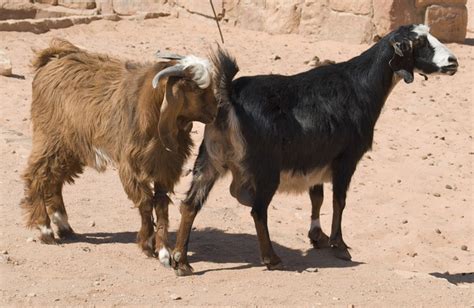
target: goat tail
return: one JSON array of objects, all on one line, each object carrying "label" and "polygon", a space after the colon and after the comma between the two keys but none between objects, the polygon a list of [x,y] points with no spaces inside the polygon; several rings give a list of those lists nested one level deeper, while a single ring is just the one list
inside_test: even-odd
[{"label": "goat tail", "polygon": [[230,102],[232,91],[232,83],[233,79],[239,70],[238,66],[235,59],[225,50],[218,46],[217,50],[211,55],[211,59],[213,63],[215,71],[214,76],[214,83],[216,91],[216,98],[219,104],[229,104]]},{"label": "goat tail", "polygon": [[48,48],[43,49],[35,52],[35,57],[32,61],[32,65],[36,71],[37,70],[49,63],[51,59],[56,58],[60,58],[72,53],[78,52],[82,50],[68,41],[60,38],[53,38],[50,43]]}]

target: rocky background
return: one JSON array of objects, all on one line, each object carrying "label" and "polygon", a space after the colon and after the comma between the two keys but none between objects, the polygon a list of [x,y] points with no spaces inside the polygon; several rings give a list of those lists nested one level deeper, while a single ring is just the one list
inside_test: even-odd
[{"label": "rocky background", "polygon": [[[410,23],[424,23],[430,26],[434,35],[446,42],[464,42],[467,31],[473,31],[472,23],[468,26],[468,17],[467,0],[213,0],[217,13],[222,22],[239,27],[276,34],[298,33],[312,36],[316,40],[333,40],[354,43],[367,43],[382,36],[399,25]],[[24,0],[0,0],[0,31],[25,31],[41,33],[53,28],[60,28],[79,23],[86,23],[103,18],[118,18],[128,16],[143,18],[157,17],[171,14],[177,17],[214,18],[208,1],[204,0]],[[79,15],[84,17],[73,19],[63,17]],[[37,19],[63,18],[51,21],[37,20]],[[25,19],[36,19],[30,22]]]}]

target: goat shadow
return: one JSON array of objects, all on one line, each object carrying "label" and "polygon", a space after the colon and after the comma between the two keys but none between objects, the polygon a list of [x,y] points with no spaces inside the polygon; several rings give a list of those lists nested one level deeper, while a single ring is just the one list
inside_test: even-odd
[{"label": "goat shadow", "polygon": [[[226,264],[239,263],[239,266],[232,267],[211,269],[193,273],[197,276],[207,272],[225,270],[234,270],[259,266],[262,266],[259,257],[258,241],[256,235],[241,233],[229,233],[218,229],[210,228],[206,228],[192,231],[189,247],[189,255],[188,259],[191,264],[198,262],[209,262],[219,264]],[[301,272],[309,268],[337,268],[354,267],[364,263],[355,261],[346,261],[338,259],[334,256],[330,248],[326,249],[313,249],[308,238],[308,250],[306,251],[286,247],[274,241],[272,243],[275,251],[282,259],[284,266],[281,270]],[[97,233],[89,233],[77,234],[72,240],[65,241],[70,243],[75,242],[82,242],[97,245],[103,244],[118,243],[128,244],[136,242],[137,232],[122,232],[114,233],[101,232]],[[169,237],[170,243],[175,243],[176,232],[170,232]]]},{"label": "goat shadow", "polygon": [[452,284],[457,285],[461,283],[473,283],[474,279],[474,272],[464,273],[460,273],[452,274],[445,272],[447,273],[432,272],[434,273],[429,273],[430,275],[435,277],[438,278],[445,279]]}]

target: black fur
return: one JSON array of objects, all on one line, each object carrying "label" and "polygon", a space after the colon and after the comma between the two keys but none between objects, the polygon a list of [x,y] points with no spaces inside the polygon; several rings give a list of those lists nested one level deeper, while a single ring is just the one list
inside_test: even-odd
[{"label": "black fur", "polygon": [[[317,168],[329,166],[332,174],[334,212],[330,244],[342,250],[348,250],[342,238],[341,222],[347,191],[357,164],[365,152],[372,147],[374,127],[389,93],[394,84],[394,72],[408,83],[413,81],[413,72],[415,68],[431,73],[433,53],[426,41],[420,41],[412,31],[412,26],[404,26],[389,34],[362,54],[346,62],[319,67],[293,76],[265,75],[238,78],[230,84],[229,78],[223,78],[217,90],[222,104],[215,122],[205,129],[218,129],[225,135],[228,129],[228,114],[231,107],[235,111],[246,146],[244,159],[240,163],[246,171],[249,182],[242,186],[239,202],[252,206],[252,213],[255,219],[264,223],[266,229],[267,208],[280,183],[280,172],[287,171],[294,175],[308,173]],[[184,204],[196,211],[200,209],[215,181],[220,175],[214,167],[206,148],[206,135],[195,164],[193,183]],[[237,72],[236,62],[220,50],[216,61],[227,63],[232,76]],[[210,180],[203,180],[204,169]],[[201,192],[200,198],[196,198],[196,192]],[[393,48],[400,48],[396,54]],[[223,168],[229,168],[225,161]],[[322,191],[322,186],[316,185],[318,189]]]}]

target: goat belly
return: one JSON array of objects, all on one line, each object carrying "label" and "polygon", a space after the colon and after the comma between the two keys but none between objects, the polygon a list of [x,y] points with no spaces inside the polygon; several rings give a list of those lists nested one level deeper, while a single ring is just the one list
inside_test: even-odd
[{"label": "goat belly", "polygon": [[312,186],[332,181],[332,174],[330,166],[327,165],[321,168],[317,168],[305,173],[289,170],[291,171],[282,171],[280,174],[280,183],[278,189],[279,192],[282,192],[298,194],[303,193],[308,191]]}]

